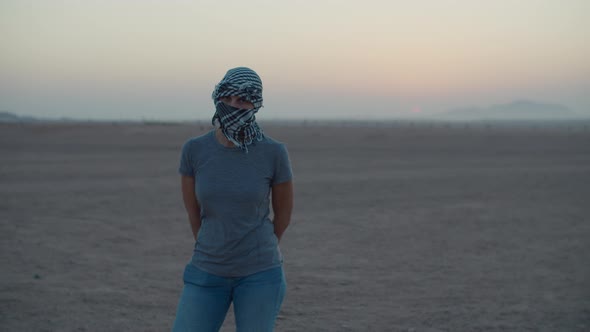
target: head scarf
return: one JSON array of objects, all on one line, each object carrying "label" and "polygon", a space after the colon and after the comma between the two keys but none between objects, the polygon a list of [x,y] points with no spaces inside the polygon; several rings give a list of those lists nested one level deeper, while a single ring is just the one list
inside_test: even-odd
[{"label": "head scarf", "polygon": [[[256,122],[255,115],[262,106],[262,83],[260,77],[251,69],[244,67],[238,67],[229,70],[223,78],[216,86],[212,94],[212,98],[216,107],[216,111],[212,119],[212,124],[220,127],[225,137],[233,143],[247,152],[248,150],[247,146],[251,144],[256,140],[259,141],[264,138],[264,134]],[[255,108],[249,109],[241,109],[233,107],[222,102],[219,99],[227,96],[237,96],[245,99],[253,104]]]}]

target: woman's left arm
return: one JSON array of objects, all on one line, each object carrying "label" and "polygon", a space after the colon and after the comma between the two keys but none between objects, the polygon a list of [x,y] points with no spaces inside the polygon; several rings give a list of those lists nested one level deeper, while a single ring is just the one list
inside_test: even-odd
[{"label": "woman's left arm", "polygon": [[273,225],[274,223],[274,232],[280,242],[280,239],[287,228],[290,222],[293,205],[293,185],[292,181],[289,181],[278,184],[272,186],[272,203],[274,215]]}]

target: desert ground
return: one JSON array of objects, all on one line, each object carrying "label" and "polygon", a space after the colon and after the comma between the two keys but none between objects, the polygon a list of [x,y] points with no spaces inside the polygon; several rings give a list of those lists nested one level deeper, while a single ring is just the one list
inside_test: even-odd
[{"label": "desert ground", "polygon": [[[587,128],[503,127],[467,125],[399,125],[382,123],[343,125],[262,125],[268,135],[287,143],[294,171],[295,207],[291,224],[281,243],[288,289],[275,331],[590,331],[590,132]],[[211,129],[206,124],[121,123],[0,123],[0,331],[170,331],[182,285],[182,270],[192,255],[193,241],[181,199],[177,169],[182,143]],[[231,311],[221,331],[233,331]]]}]

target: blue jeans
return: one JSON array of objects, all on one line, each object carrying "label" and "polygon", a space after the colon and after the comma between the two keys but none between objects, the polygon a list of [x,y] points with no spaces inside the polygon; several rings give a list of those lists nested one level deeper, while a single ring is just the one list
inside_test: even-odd
[{"label": "blue jeans", "polygon": [[210,274],[197,268],[193,264],[188,264],[184,272],[184,287],[181,295],[173,328],[173,332],[197,331],[202,332],[217,332],[222,325],[231,302],[233,301],[235,319],[237,332],[259,332],[272,331],[284,297],[286,286],[283,270],[281,266],[243,277],[222,277]]}]

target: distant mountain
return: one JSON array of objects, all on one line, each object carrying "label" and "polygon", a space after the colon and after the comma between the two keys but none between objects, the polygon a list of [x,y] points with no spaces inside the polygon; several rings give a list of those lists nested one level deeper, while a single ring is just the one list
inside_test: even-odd
[{"label": "distant mountain", "polygon": [[0,122],[31,122],[38,121],[38,119],[28,116],[19,116],[13,113],[7,112],[0,112]]},{"label": "distant mountain", "polygon": [[453,109],[441,114],[444,118],[460,120],[549,120],[572,119],[580,116],[565,105],[548,103],[542,103],[525,100],[518,100],[513,102],[505,104],[497,104],[484,108],[472,107]]}]

